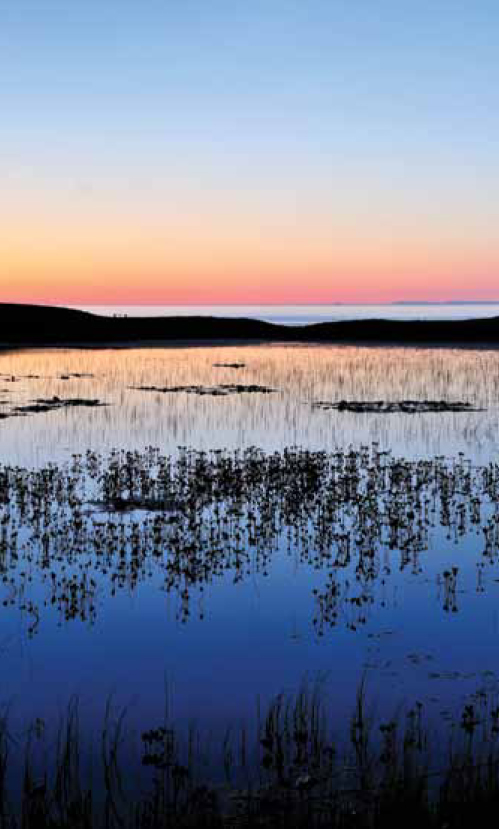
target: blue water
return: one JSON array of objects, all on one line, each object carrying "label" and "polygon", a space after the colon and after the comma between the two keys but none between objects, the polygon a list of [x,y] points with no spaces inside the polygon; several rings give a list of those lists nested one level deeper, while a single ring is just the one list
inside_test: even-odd
[{"label": "blue water", "polygon": [[[298,689],[303,679],[327,675],[327,692],[340,724],[347,721],[362,673],[367,669],[370,691],[383,712],[392,713],[398,704],[419,699],[435,713],[452,708],[476,688],[497,679],[499,556],[484,557],[484,524],[497,507],[485,502],[480,522],[455,535],[437,520],[428,531],[428,545],[407,563],[402,550],[381,546],[376,555],[377,570],[371,581],[356,570],[356,549],[348,566],[336,568],[344,600],[337,624],[313,624],[318,611],[313,589],[326,590],[330,567],[309,561],[302,561],[283,535],[270,555],[267,570],[255,567],[238,582],[232,564],[203,587],[191,585],[189,620],[180,620],[181,594],[163,590],[164,575],[153,556],[139,579],[112,591],[117,558],[106,573],[89,549],[67,560],[65,547],[54,570],[79,579],[86,570],[97,582],[94,617],[66,619],[51,602],[50,584],[41,565],[40,540],[37,527],[30,547],[25,529],[12,544],[18,557],[3,561],[6,579],[0,585],[1,701],[8,702],[19,723],[37,715],[53,723],[72,693],[82,700],[82,716],[89,733],[100,726],[107,696],[114,693],[117,704],[130,705],[130,716],[137,728],[157,726],[163,716],[166,678],[175,714],[183,724],[193,720],[214,731],[253,717],[258,697],[264,706],[277,692]],[[38,398],[97,398],[109,405],[0,419],[0,463],[28,469],[72,463],[72,455],[92,450],[107,458],[113,449],[143,453],[151,446],[176,459],[182,446],[198,451],[224,450],[231,454],[255,445],[270,455],[293,446],[329,453],[355,451],[375,445],[406,463],[448,457],[450,466],[466,458],[474,468],[498,470],[499,352],[444,349],[363,348],[323,346],[239,346],[186,349],[32,350],[0,354],[0,412],[5,413]],[[468,400],[479,410],[454,414],[362,414],[314,409],[314,400],[428,399]],[[259,384],[276,388],[276,393],[217,397],[147,392],[136,387],[232,384]],[[460,568],[454,605],[446,606],[443,574],[453,566]],[[373,600],[360,608],[366,619],[356,624],[357,607],[346,600],[362,588]],[[36,603],[41,614],[35,632],[29,632],[34,616],[25,608],[28,599]],[[2,502],[8,532],[16,530],[18,517]],[[239,371],[216,366],[222,362],[245,364]],[[89,504],[84,519],[95,520]],[[30,514],[22,520],[33,531]],[[92,376],[63,379],[81,372]]]}]

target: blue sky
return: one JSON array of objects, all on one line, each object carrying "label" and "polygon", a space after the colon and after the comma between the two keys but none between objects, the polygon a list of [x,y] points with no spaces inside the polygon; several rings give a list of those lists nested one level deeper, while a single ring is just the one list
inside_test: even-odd
[{"label": "blue sky", "polygon": [[[473,279],[481,297],[491,294],[499,252],[494,236],[498,217],[499,68],[497,59],[499,4],[490,2],[337,2],[281,0],[245,2],[93,0],[64,2],[0,0],[1,142],[0,173],[4,182],[0,213],[11,242],[0,247],[0,287],[15,278],[23,290],[52,281],[49,273],[72,272],[70,243],[60,263],[56,254],[58,230],[73,240],[74,263],[82,249],[90,251],[91,267],[118,280],[123,257],[114,238],[117,226],[143,228],[136,240],[137,262],[148,241],[146,226],[153,225],[156,258],[141,275],[166,302],[172,285],[187,277],[203,294],[203,281],[216,278],[212,262],[203,273],[202,250],[223,260],[221,290],[227,287],[230,272],[255,281],[256,291],[272,283],[281,292],[292,261],[300,266],[290,277],[296,299],[303,299],[300,280],[320,299],[331,284],[331,299],[344,292],[347,277],[356,299],[369,298],[379,281],[393,241],[403,294],[426,292],[435,279],[448,294],[456,264],[465,263],[456,273],[457,294]],[[178,247],[185,247],[185,257],[160,252],[160,228],[165,226]],[[21,251],[23,226],[39,253],[40,267]],[[264,246],[252,263],[253,238],[268,234],[269,259],[266,263]],[[109,244],[99,260],[95,238],[109,221]],[[84,298],[97,279],[75,268]],[[373,252],[372,285],[365,260],[356,258],[356,246]],[[417,250],[425,252],[421,285],[415,284],[422,266]],[[439,240],[449,255],[432,257]],[[396,290],[393,273],[385,278],[388,291]],[[189,265],[187,254],[190,245],[197,251]],[[124,281],[140,275],[132,269]],[[62,289],[58,276],[52,290]]]}]

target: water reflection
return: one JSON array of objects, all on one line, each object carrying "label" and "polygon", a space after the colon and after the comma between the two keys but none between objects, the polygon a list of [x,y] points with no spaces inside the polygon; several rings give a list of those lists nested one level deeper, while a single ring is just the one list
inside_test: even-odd
[{"label": "water reflection", "polygon": [[[182,450],[172,457],[151,448],[144,453],[117,451],[105,457],[90,451],[63,465],[51,464],[37,471],[11,465],[0,467],[0,567],[4,607],[17,608],[24,616],[29,637],[40,631],[45,614],[56,613],[60,625],[76,619],[92,625],[98,613],[112,612],[107,603],[121,591],[132,595],[142,582],[170,595],[178,621],[185,624],[194,612],[202,620],[216,594],[217,583],[229,580],[232,585],[276,576],[275,558],[284,557],[293,562],[297,572],[312,573],[312,585],[299,578],[304,606],[310,605],[310,621],[319,637],[339,625],[355,631],[387,603],[386,593],[407,573],[420,578],[428,564],[437,568],[438,601],[445,612],[458,611],[457,587],[460,569],[469,583],[471,566],[477,569],[477,593],[485,590],[484,567],[495,563],[499,549],[499,465],[477,466],[463,456],[414,461],[398,457],[375,446],[318,453],[297,447],[269,454],[255,448],[235,452]],[[436,545],[452,547],[460,563],[447,566]]]},{"label": "water reflection", "polygon": [[[497,435],[499,424],[499,353],[492,351],[289,346],[3,352],[0,356],[0,414],[41,401],[100,401],[99,407],[55,407],[0,421],[0,646],[3,662],[1,699],[16,699],[24,715],[54,714],[73,692],[81,693],[88,702],[88,728],[101,714],[100,702],[116,688],[138,702],[137,721],[149,721],[162,713],[164,672],[174,679],[179,717],[203,717],[208,728],[253,711],[254,701],[298,686],[305,673],[333,672],[336,710],[348,716],[361,673],[368,665],[385,707],[416,696],[440,707],[497,667],[498,604]],[[314,401],[463,401],[482,411],[382,413],[314,409]],[[196,394],[132,390],[130,386],[209,388],[247,386],[277,389],[275,393]]]},{"label": "water reflection", "polygon": [[[68,410],[0,421],[0,458],[21,464],[38,465],[68,456],[74,451],[109,451],[113,446],[141,450],[148,445],[160,446],[164,452],[175,452],[179,444],[201,449],[259,446],[269,451],[292,445],[331,450],[336,446],[360,445],[378,441],[381,447],[414,457],[464,452],[478,460],[497,457],[497,430],[499,426],[499,352],[483,350],[288,346],[267,346],[113,350],[51,350],[0,354],[0,414],[38,399],[96,399],[111,405],[93,410]],[[465,401],[483,412],[427,413],[413,415],[313,410],[313,401],[430,400]],[[217,387],[234,384],[236,377],[238,385],[279,389],[274,395],[242,394],[214,397],[209,395],[145,393],[129,387]]]}]

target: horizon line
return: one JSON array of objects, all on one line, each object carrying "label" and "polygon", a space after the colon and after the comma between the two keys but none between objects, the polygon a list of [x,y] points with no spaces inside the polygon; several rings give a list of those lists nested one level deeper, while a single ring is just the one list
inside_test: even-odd
[{"label": "horizon line", "polygon": [[[72,303],[68,305],[61,303],[56,303],[56,307],[70,307],[74,308],[83,307],[177,307],[298,307],[365,306],[424,305],[494,305],[499,304],[499,298],[483,300],[479,299],[461,300],[407,300],[375,301],[341,301],[317,302],[195,302],[93,302]],[[31,303],[18,303],[22,305]]]}]

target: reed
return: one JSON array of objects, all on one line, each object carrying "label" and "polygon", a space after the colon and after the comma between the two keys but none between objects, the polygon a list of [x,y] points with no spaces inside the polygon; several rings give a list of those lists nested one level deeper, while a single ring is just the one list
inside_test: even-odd
[{"label": "reed", "polygon": [[[69,464],[52,465],[36,470],[0,465],[0,608],[18,607],[30,637],[39,634],[48,613],[56,613],[61,625],[78,619],[92,625],[104,604],[97,599],[98,586],[106,590],[106,603],[121,591],[134,592],[140,583],[153,581],[173,598],[178,619],[186,625],[194,611],[193,598],[230,574],[237,583],[259,574],[267,576],[276,555],[290,555],[318,575],[311,599],[311,622],[318,638],[337,625],[355,630],[364,625],[381,596],[380,583],[386,584],[401,571],[420,573],[437,534],[456,544],[474,536],[481,553],[477,556],[478,591],[483,592],[485,569],[497,563],[499,547],[499,465],[474,465],[463,456],[415,461],[393,456],[374,444],[356,451],[312,452],[296,446],[270,455],[255,448],[237,452],[202,452],[180,449],[176,456],[165,456],[152,447],[142,453],[113,451],[106,457],[92,452],[74,456]],[[458,611],[459,567],[455,565],[438,575],[439,603],[446,614]]]},{"label": "reed", "polygon": [[[156,829],[160,827],[287,827],[331,827],[341,829],[391,827],[466,827],[483,819],[499,801],[499,709],[492,698],[482,691],[463,707],[445,733],[440,723],[437,741],[419,703],[388,721],[379,721],[370,710],[364,682],[359,687],[346,740],[334,739],[334,709],[328,702],[323,683],[305,685],[294,695],[279,694],[249,727],[228,728],[215,746],[208,746],[201,728],[182,730],[165,714],[165,722],[142,733],[140,755],[132,762],[126,710],[116,712],[109,700],[106,704],[98,754],[89,758],[81,732],[78,699],[71,699],[54,742],[36,720],[19,738],[9,733],[7,711],[0,721],[0,826],[11,829],[115,829]],[[45,766],[34,762],[37,741],[48,740],[53,750],[45,753]],[[251,750],[252,735],[256,737],[256,751]]]},{"label": "reed", "polygon": [[[80,619],[92,623],[99,611],[97,584],[106,587],[106,602],[120,590],[132,591],[151,577],[177,600],[178,618],[186,624],[192,611],[192,596],[229,572],[236,582],[269,570],[273,556],[290,554],[323,576],[313,589],[314,627],[318,636],[340,623],[354,630],[366,622],[369,608],[377,598],[375,583],[391,578],[390,555],[396,555],[398,567],[419,573],[436,530],[452,542],[473,534],[479,538],[479,572],[497,562],[499,547],[499,465],[475,466],[462,456],[415,461],[393,456],[374,444],[358,451],[314,452],[294,447],[268,455],[255,448],[239,452],[197,452],[183,449],[174,458],[155,451],[75,455],[67,465],[50,464],[39,470],[0,465],[0,569],[4,606],[20,610],[30,636],[38,635],[46,614],[56,613],[62,625]],[[280,694],[244,728],[228,725],[216,744],[208,740],[202,725],[185,730],[166,712],[162,723],[146,724],[138,757],[134,755],[126,711],[116,712],[108,701],[101,730],[90,746],[81,726],[78,699],[72,699],[56,734],[40,720],[27,724],[20,735],[13,733],[8,709],[0,715],[0,823],[8,829],[205,827],[319,827],[376,829],[394,826],[463,827],[482,817],[499,799],[499,709],[490,695],[481,692],[469,701],[450,726],[440,722],[434,736],[420,703],[384,722],[374,717],[364,681],[360,684],[345,739],[335,737],[334,705],[321,682],[311,687],[305,683],[295,695]],[[453,565],[440,575],[442,612],[457,611],[459,568]],[[34,591],[32,579],[45,590]]]}]

